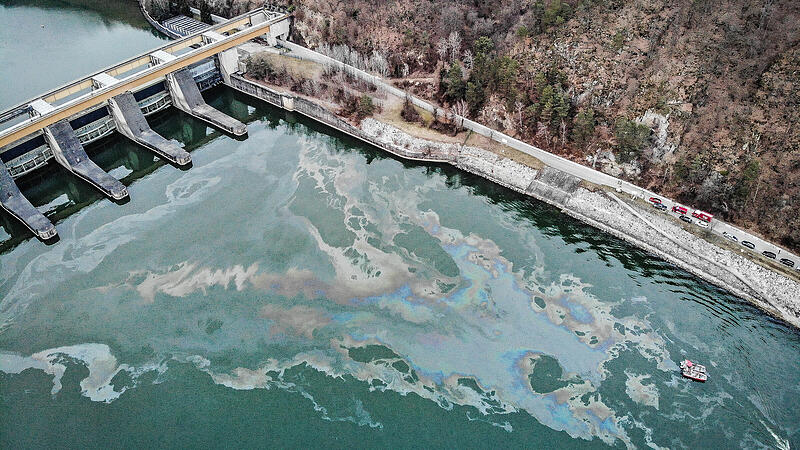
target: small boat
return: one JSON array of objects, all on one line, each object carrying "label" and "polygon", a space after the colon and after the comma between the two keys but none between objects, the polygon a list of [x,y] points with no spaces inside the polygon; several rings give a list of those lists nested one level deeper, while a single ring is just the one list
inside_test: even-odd
[{"label": "small boat", "polygon": [[708,375],[706,367],[702,365],[694,363],[687,359],[680,363],[681,372],[684,377],[700,382],[704,382],[708,380]]}]

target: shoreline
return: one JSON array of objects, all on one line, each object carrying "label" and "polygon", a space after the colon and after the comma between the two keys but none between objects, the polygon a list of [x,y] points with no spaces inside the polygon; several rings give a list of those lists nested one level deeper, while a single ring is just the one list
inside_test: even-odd
[{"label": "shoreline", "polygon": [[[373,118],[366,118],[356,127],[313,100],[292,92],[286,92],[236,74],[227,85],[235,90],[267,102],[288,111],[294,111],[403,159],[421,162],[445,163],[535,199],[557,207],[565,214],[641,249],[749,302],[764,312],[796,328],[800,328],[800,283],[763,267],[735,253],[717,246],[646,210],[641,209],[628,211],[621,205],[623,201],[604,191],[594,191],[580,185],[583,181],[549,166],[536,169],[484,149],[464,144],[439,142],[414,136],[398,128]],[[676,244],[698,250],[693,253],[682,251],[675,254],[667,252],[662,248],[675,248]],[[703,253],[703,261],[696,257],[681,258],[680,255],[695,255]],[[660,222],[658,232],[646,222]]]}]

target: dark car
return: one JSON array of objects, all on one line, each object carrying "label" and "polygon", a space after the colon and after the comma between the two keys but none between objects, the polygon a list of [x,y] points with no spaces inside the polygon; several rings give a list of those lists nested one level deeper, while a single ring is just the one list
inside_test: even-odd
[{"label": "dark car", "polygon": [[653,207],[661,211],[665,211],[668,209],[667,206],[661,203],[653,203]]},{"label": "dark car", "polygon": [[741,245],[742,245],[750,249],[754,249],[755,247],[755,246],[752,242],[746,241],[741,241]]},{"label": "dark car", "polygon": [[683,215],[682,215],[678,218],[683,221],[687,223],[692,223],[692,219],[690,217]]},{"label": "dark car", "polygon": [[774,252],[768,251],[763,251],[762,254],[767,257],[771,259],[776,259],[776,255]]},{"label": "dark car", "polygon": [[783,258],[779,261],[783,264],[789,267],[794,267],[795,264],[794,261],[790,260],[786,258]]}]

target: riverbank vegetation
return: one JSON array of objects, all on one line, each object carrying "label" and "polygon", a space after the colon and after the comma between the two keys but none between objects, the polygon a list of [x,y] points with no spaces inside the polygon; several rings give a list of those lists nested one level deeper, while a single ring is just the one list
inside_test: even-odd
[{"label": "riverbank vegetation", "polygon": [[[800,128],[800,86],[795,75],[800,68],[800,12],[790,0],[724,0],[720,3],[657,0],[645,3],[604,0],[521,0],[484,2],[427,0],[374,3],[357,0],[344,4],[327,0],[283,0],[295,15],[291,39],[387,78],[403,89],[526,141],[563,156],[623,178],[759,232],[796,251],[800,250],[800,228],[795,225],[800,212]],[[232,15],[255,5],[248,1],[188,0],[193,3],[206,2],[215,13]]]}]

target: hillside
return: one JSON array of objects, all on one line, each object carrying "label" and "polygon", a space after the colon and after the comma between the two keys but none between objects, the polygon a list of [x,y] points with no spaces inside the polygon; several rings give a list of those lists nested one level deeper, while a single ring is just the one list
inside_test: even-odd
[{"label": "hillside", "polygon": [[[393,2],[322,0],[291,0],[283,3],[295,13],[293,38],[314,48],[327,47],[327,53],[350,54],[353,49],[367,59],[385,60],[385,67],[376,68],[416,94],[432,99],[548,150],[624,178],[755,231],[795,251],[800,251],[800,137],[798,129],[800,96],[800,3],[788,0],[742,0],[560,1],[524,0],[494,1],[404,0]],[[232,15],[255,5],[237,0],[209,5],[216,12]]]}]

